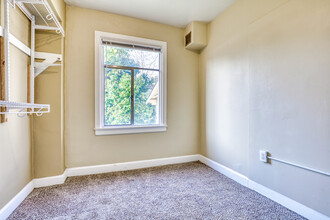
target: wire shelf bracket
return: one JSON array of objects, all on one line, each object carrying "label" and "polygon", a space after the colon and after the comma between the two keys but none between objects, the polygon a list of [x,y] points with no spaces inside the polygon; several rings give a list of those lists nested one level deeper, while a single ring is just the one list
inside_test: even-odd
[{"label": "wire shelf bracket", "polygon": [[42,62],[36,62],[34,63],[35,67],[35,70],[34,77],[36,77],[49,67],[52,66],[59,66],[62,64],[56,64],[56,62],[58,62],[62,61],[62,56],[61,54],[57,54],[41,52],[35,52],[35,58],[45,60]]}]

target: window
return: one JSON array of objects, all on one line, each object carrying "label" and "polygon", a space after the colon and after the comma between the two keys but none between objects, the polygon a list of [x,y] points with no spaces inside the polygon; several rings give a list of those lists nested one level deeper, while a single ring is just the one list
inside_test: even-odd
[{"label": "window", "polygon": [[166,131],[166,60],[167,46],[166,42],[152,40],[122,35],[95,31],[95,135],[102,135],[154,132],[159,132]]}]

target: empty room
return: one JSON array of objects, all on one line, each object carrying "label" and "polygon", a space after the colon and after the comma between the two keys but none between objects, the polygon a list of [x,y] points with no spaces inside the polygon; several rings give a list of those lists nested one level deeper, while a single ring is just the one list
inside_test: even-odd
[{"label": "empty room", "polygon": [[29,220],[96,219],[141,220],[157,219],[178,220],[195,219],[252,220],[256,219],[273,220],[330,220],[330,0],[1,0],[0,27],[0,220],[24,219]]}]

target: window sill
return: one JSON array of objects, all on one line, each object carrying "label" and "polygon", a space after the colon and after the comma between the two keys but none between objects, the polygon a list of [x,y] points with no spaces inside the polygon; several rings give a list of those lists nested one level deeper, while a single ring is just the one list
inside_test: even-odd
[{"label": "window sill", "polygon": [[99,136],[104,135],[109,135],[128,134],[146,133],[161,132],[165,132],[167,129],[167,125],[157,125],[153,126],[118,126],[112,127],[96,128],[94,129],[95,133],[95,135]]}]

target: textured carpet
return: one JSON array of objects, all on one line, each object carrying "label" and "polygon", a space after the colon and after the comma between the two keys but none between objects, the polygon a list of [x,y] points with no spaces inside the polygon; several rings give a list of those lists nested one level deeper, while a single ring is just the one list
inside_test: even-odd
[{"label": "textured carpet", "polygon": [[297,214],[222,175],[210,168],[198,162],[137,170],[68,178],[65,184],[55,186],[36,189],[28,196],[8,219],[268,219],[305,219]]}]

